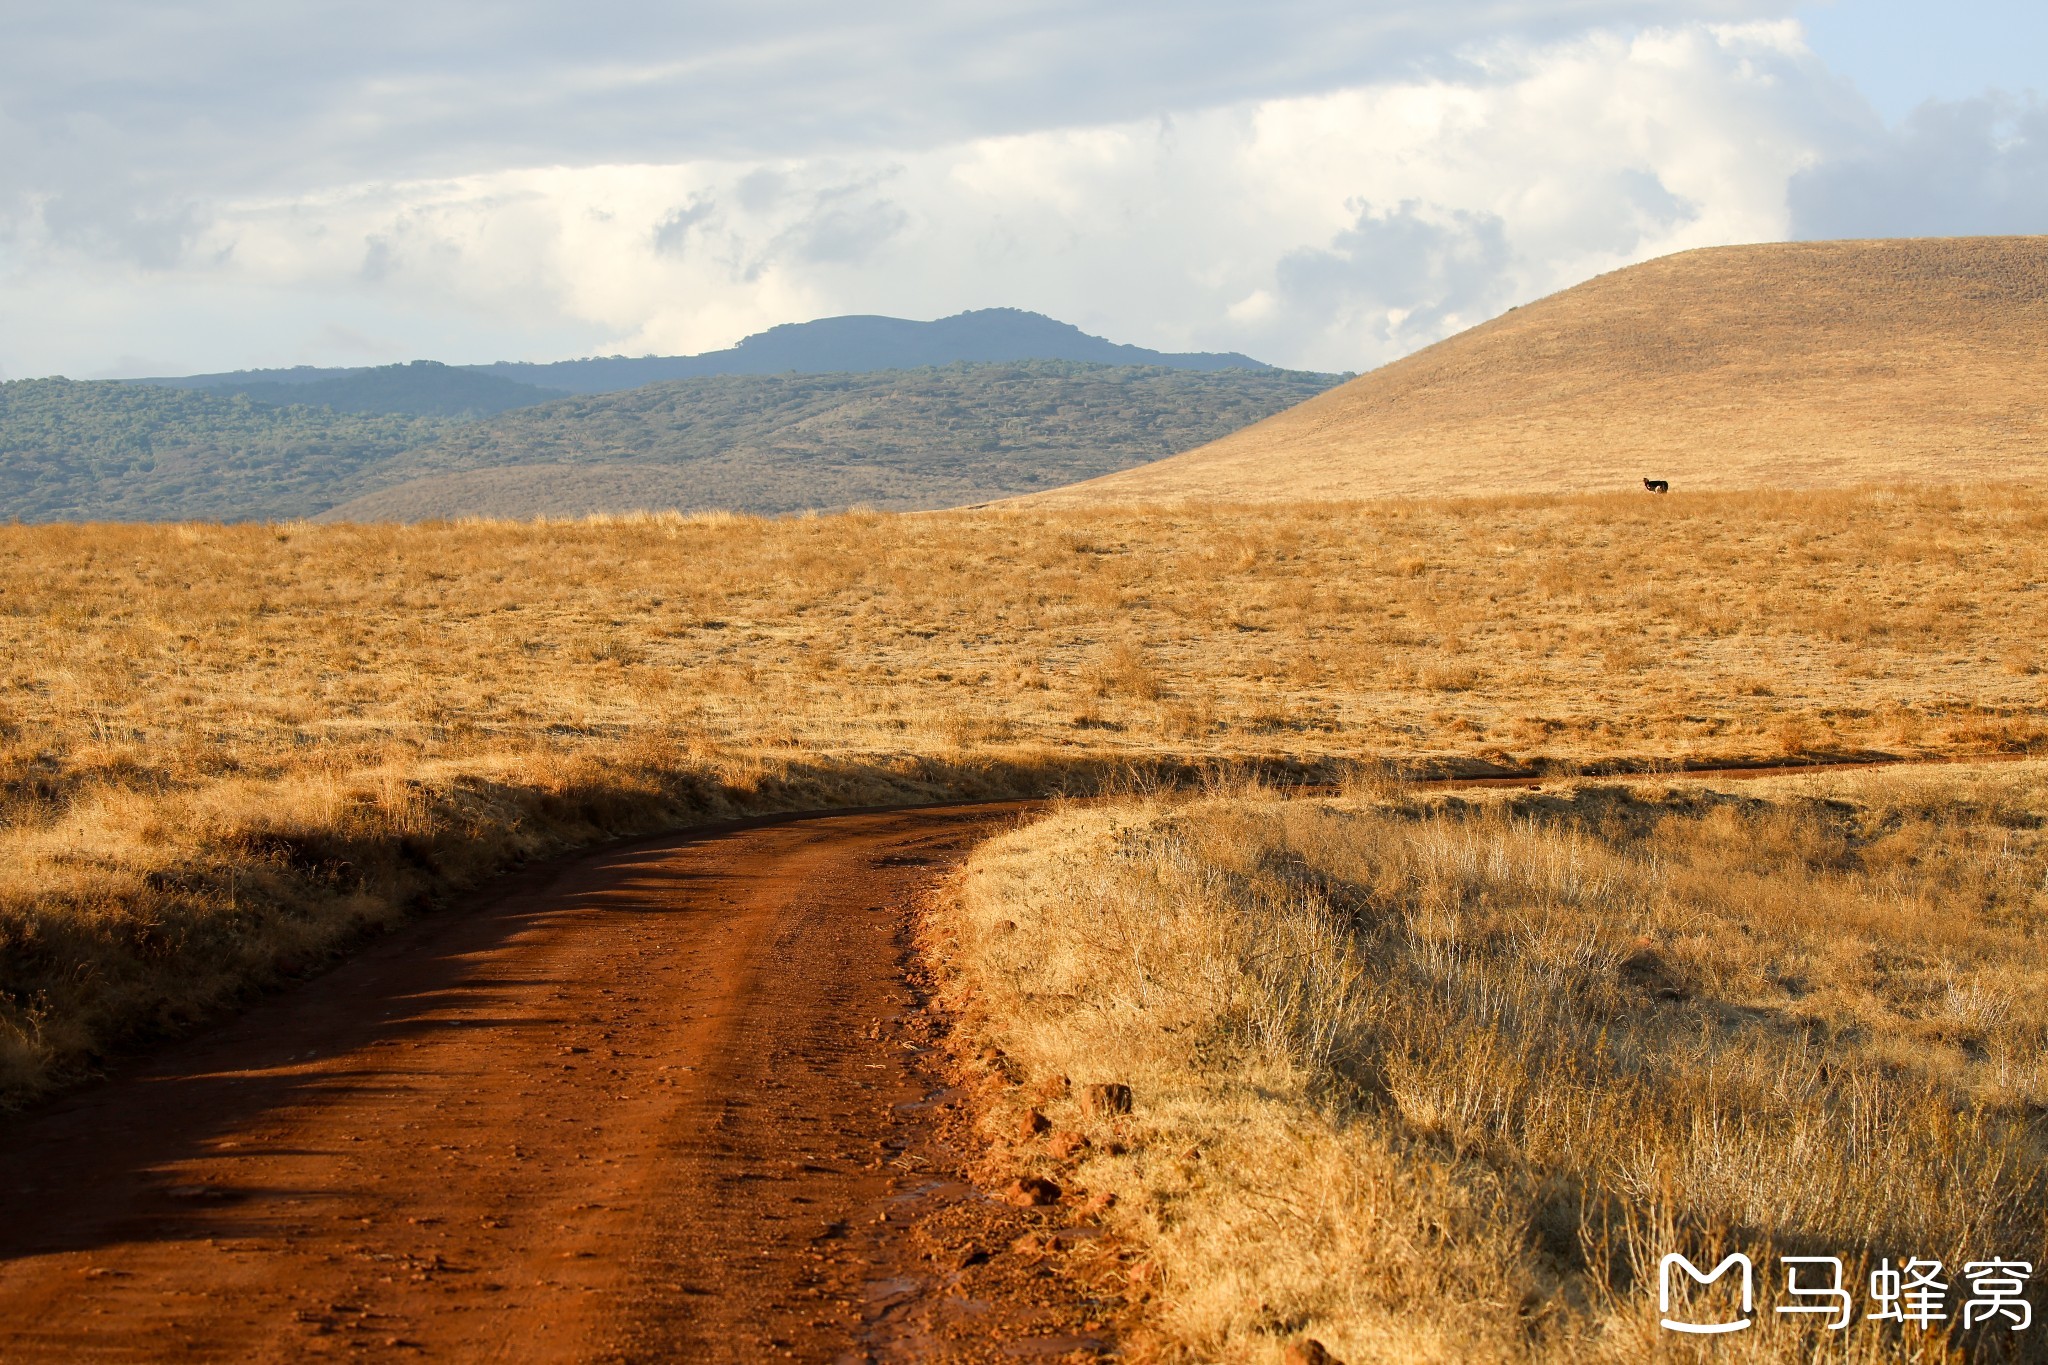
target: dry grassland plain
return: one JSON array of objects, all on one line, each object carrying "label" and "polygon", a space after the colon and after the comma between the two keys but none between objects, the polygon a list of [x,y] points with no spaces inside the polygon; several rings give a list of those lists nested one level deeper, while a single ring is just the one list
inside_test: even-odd
[{"label": "dry grassland plain", "polygon": [[[1249,793],[1076,808],[982,847],[929,932],[974,1045],[994,1042],[1013,1081],[985,1120],[993,1141],[1014,1149],[1026,1104],[1094,1145],[1058,1161],[1034,1140],[1013,1159],[1114,1203],[1108,1219],[1144,1255],[1131,1282],[1154,1289],[1154,1336],[1139,1353],[1163,1358],[1272,1363],[1305,1337],[1358,1362],[2042,1360],[2041,1322],[1962,1325],[1969,1262],[2048,1260],[2048,762],[1773,778],[1734,783],[1565,780],[1540,793],[1426,794],[1383,786],[1334,801]],[[1755,1329],[1707,1342],[1660,1328],[1659,1258],[1674,1250],[1709,1268],[1739,1250],[1758,1268]],[[1868,1272],[1884,1260],[1940,1259],[1950,1290],[1931,1329],[1866,1320]],[[1779,1256],[1841,1257],[1856,1321],[1789,1315]],[[1127,1083],[1136,1105],[1122,1118],[1088,1113],[1085,1086]],[[1675,1305],[1686,1322],[1737,1318],[1727,1285],[1713,1302]]]},{"label": "dry grassland plain", "polygon": [[0,1092],[19,1098],[83,1068],[124,1040],[200,1016],[253,984],[308,968],[350,936],[516,861],[578,842],[745,810],[1087,788],[1118,764],[1271,761],[1308,776],[1363,759],[1435,767],[1636,765],[1872,753],[2024,752],[2047,737],[2037,620],[2048,575],[2048,500],[2021,489],[1205,507],[1178,512],[1005,510],[765,521],[726,517],[435,526],[0,526]]}]

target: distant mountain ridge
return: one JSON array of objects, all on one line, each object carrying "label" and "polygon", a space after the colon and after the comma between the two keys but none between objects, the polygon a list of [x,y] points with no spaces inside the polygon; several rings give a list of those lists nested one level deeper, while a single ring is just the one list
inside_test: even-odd
[{"label": "distant mountain ridge", "polygon": [[[593,394],[623,391],[666,380],[731,375],[862,373],[949,365],[1053,361],[1205,371],[1272,368],[1239,353],[1167,353],[1112,342],[1043,315],[1015,308],[989,308],[924,322],[873,315],[851,315],[777,326],[746,338],[732,348],[692,356],[600,357],[550,363],[504,362],[467,366],[436,366],[450,386],[462,375],[478,375],[544,390],[528,400],[537,403],[565,393]],[[427,361],[409,366],[268,369],[126,381],[131,383],[247,394],[258,401],[322,403],[329,399],[284,391],[306,386],[332,386],[413,369]],[[336,408],[351,411],[455,412],[453,397],[434,407]]]}]

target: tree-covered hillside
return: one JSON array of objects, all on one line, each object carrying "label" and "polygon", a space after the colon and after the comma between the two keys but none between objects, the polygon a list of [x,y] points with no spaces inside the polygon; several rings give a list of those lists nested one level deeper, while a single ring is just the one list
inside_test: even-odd
[{"label": "tree-covered hillside", "polygon": [[0,385],[0,516],[29,520],[344,517],[415,519],[462,515],[567,515],[644,507],[724,508],[770,513],[868,503],[893,508],[945,506],[1045,488],[1151,461],[1197,446],[1312,396],[1337,382],[1335,376],[1273,370],[1198,371],[1039,361],[836,375],[723,376],[666,382],[620,393],[567,398],[481,420],[348,414],[304,406],[273,407],[201,391],[45,379]]},{"label": "tree-covered hillside", "polygon": [[0,517],[30,521],[93,520],[271,519],[307,516],[365,488],[359,476],[366,465],[430,443],[456,425],[448,419],[390,415],[363,416],[301,406],[277,407],[200,391],[141,387],[118,383],[42,379],[0,383]]},{"label": "tree-covered hillside", "polygon": [[1046,462],[1122,467],[1185,450],[1322,392],[1333,383],[1330,376],[1276,370],[1212,372],[1033,361],[838,375],[725,376],[664,382],[620,393],[571,398],[515,411],[452,433],[408,458],[422,473],[508,464],[637,460],[690,461],[743,452],[921,467],[938,458],[956,471],[973,468],[1006,478],[1028,478]]},{"label": "tree-covered hillside", "polygon": [[450,366],[430,361],[355,370],[343,375],[306,382],[249,381],[238,385],[226,383],[210,386],[215,393],[240,393],[254,401],[275,405],[327,406],[338,412],[483,417],[568,396],[565,390],[543,388],[473,369]]},{"label": "tree-covered hillside", "polygon": [[773,513],[865,503],[896,510],[949,506],[1047,488],[1137,465],[1202,444],[1326,390],[1337,377],[1267,369],[1212,372],[1033,361],[838,375],[725,376],[658,383],[622,393],[574,398],[521,410],[452,433],[433,446],[385,461],[370,477],[390,487],[336,509],[336,517],[409,520],[462,515],[567,515],[644,506],[737,509]]}]

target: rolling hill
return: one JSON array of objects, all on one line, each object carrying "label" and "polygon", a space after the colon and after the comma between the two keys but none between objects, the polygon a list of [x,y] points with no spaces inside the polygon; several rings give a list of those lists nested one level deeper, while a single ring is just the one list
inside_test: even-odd
[{"label": "rolling hill", "polygon": [[1205,446],[1175,457],[1039,496],[1059,504],[1189,498],[1266,500],[1637,489],[1647,476],[1684,488],[1825,487],[1884,482],[1956,482],[2048,477],[2048,236],[1755,245],[1687,251],[1612,273],[1518,309]]},{"label": "rolling hill", "polygon": [[1336,376],[1268,369],[1209,372],[1049,360],[834,375],[732,375],[652,384],[622,393],[576,397],[513,412],[447,433],[432,445],[388,458],[362,473],[375,490],[333,506],[321,519],[411,521],[466,516],[529,517],[649,508],[724,508],[771,514],[865,504],[892,510],[937,508],[1052,487],[1166,456],[1267,416],[1326,390]]}]

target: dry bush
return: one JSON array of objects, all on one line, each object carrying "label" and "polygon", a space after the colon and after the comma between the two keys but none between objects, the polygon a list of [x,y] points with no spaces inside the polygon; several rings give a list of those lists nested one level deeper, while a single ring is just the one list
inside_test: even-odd
[{"label": "dry bush", "polygon": [[1158,701],[1162,695],[1162,688],[1157,674],[1147,661],[1143,650],[1128,641],[1120,641],[1108,650],[1095,675],[1096,694],[1103,697],[1122,696],[1141,701]]},{"label": "dry bush", "polygon": [[1349,1361],[1690,1360],[1701,1348],[1658,1327],[1657,1258],[1678,1250],[1706,1267],[1729,1249],[1749,1252],[1760,1270],[1758,1329],[1712,1344],[1715,1360],[2042,1359],[2040,1333],[1906,1331],[1860,1320],[1836,1336],[1770,1310],[1784,1287],[1776,1255],[1840,1255],[1858,1292],[1878,1258],[1940,1258],[1958,1290],[1964,1263],[1996,1256],[2048,1265],[2048,764],[2006,768],[1667,786],[1580,783],[1545,793],[1423,798],[1363,773],[1351,799],[1310,801],[1257,793],[1070,810],[982,848],[930,933],[971,1039],[1003,1048],[1030,1092],[1043,1076],[1132,1085],[1138,1104],[1128,1119],[1096,1117],[1069,1097],[1044,1103],[1053,1123],[1094,1137],[1075,1170],[1022,1151],[1065,1183],[1120,1196],[1112,1215],[1164,1276],[1154,1312],[1170,1358],[1277,1362],[1286,1342],[1312,1335]]}]

